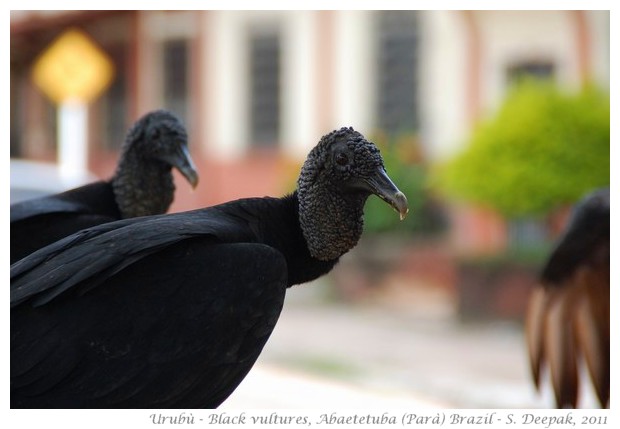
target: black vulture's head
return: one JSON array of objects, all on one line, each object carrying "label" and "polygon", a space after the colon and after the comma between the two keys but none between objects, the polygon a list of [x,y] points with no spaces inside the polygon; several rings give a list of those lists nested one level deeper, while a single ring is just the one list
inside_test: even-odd
[{"label": "black vulture's head", "polygon": [[403,220],[408,211],[407,199],[387,175],[379,150],[374,144],[365,139],[363,135],[349,127],[343,127],[324,136],[311,151],[302,168],[298,181],[298,195],[300,203],[300,222],[311,254],[318,259],[327,260],[337,258],[355,246],[361,234],[363,226],[363,207],[367,198],[373,193],[394,208]]},{"label": "black vulture's head", "polygon": [[158,160],[171,168],[175,166],[194,188],[198,185],[198,174],[188,150],[188,139],[186,129],[180,120],[173,114],[164,110],[156,110],[145,115],[136,122],[129,132],[123,148],[123,152],[132,151],[142,160]]},{"label": "black vulture's head", "polygon": [[147,114],[139,119],[128,132],[115,173],[111,180],[114,196],[122,218],[160,214],[167,211],[174,198],[175,187],[171,168],[177,168],[190,184],[195,188],[198,182],[198,174],[188,150],[188,137],[184,126],[178,118],[168,111],[157,110]]}]

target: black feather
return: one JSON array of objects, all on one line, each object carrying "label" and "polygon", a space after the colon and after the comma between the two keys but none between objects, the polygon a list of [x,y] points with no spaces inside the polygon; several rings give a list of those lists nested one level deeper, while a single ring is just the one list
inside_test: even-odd
[{"label": "black feather", "polygon": [[550,286],[558,284],[573,275],[576,269],[581,265],[588,262],[597,246],[610,240],[610,194],[608,188],[590,193],[576,205],[569,221],[569,225],[551,253],[541,273],[541,282]]}]

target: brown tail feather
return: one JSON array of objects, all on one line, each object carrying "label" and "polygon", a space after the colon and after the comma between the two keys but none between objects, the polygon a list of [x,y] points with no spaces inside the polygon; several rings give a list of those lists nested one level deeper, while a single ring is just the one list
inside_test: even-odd
[{"label": "brown tail feather", "polygon": [[602,407],[608,407],[610,384],[610,356],[609,333],[609,280],[605,278],[605,275],[601,276],[601,271],[596,271],[587,267],[582,270],[577,277],[580,292],[575,308],[574,326],[579,349],[583,353],[596,394]]},{"label": "brown tail feather", "polygon": [[547,295],[543,287],[537,287],[531,294],[526,314],[525,323],[525,337],[528,350],[531,373],[536,388],[540,390],[540,378],[541,370],[544,359],[543,337],[544,329],[545,311],[547,304]]},{"label": "brown tail feather", "polygon": [[576,407],[579,387],[578,371],[575,340],[571,322],[574,302],[574,287],[550,290],[550,300],[547,308],[543,342],[544,352],[548,362],[553,387],[558,408]]},{"label": "brown tail feather", "polygon": [[576,407],[579,395],[579,373],[578,369],[579,357],[583,356],[599,401],[602,407],[608,407],[610,392],[609,297],[609,270],[595,269],[591,266],[585,265],[576,270],[575,275],[562,284],[551,287],[539,287],[532,294],[527,313],[525,331],[534,383],[538,389],[541,383],[541,369],[546,362],[549,368],[557,406],[561,408]]}]

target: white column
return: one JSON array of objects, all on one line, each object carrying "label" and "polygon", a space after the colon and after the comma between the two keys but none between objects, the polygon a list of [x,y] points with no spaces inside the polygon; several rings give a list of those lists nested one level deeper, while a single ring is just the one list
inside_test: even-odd
[{"label": "white column", "polygon": [[419,83],[421,116],[420,130],[426,153],[433,161],[448,158],[461,148],[469,128],[467,106],[466,102],[467,70],[468,41],[462,11],[422,11],[420,16],[422,27],[420,50],[420,79]]},{"label": "white column", "polygon": [[316,13],[308,11],[289,11],[283,16],[282,47],[282,81],[281,90],[282,94],[281,119],[282,128],[281,135],[285,153],[296,158],[304,158],[320,137],[317,124],[315,101],[316,83],[316,61],[321,60],[317,58],[316,36],[312,33],[315,27]]},{"label": "white column", "polygon": [[58,162],[61,176],[67,186],[74,186],[80,183],[87,174],[88,170],[87,125],[87,106],[85,102],[74,99],[72,100],[66,100],[58,106]]},{"label": "white column", "polygon": [[339,11],[336,15],[336,19],[334,39],[336,46],[334,53],[336,57],[334,63],[336,68],[335,72],[336,80],[335,86],[336,96],[336,107],[335,114],[337,121],[336,127],[347,126],[352,126],[363,134],[372,132],[376,125],[374,120],[375,90],[374,76],[376,72],[374,39],[373,35],[374,29],[372,18],[372,11]]},{"label": "white column", "polygon": [[207,74],[204,78],[208,82],[207,97],[209,117],[208,131],[209,149],[211,154],[221,159],[230,159],[241,155],[248,141],[247,130],[247,94],[248,76],[244,42],[245,32],[242,23],[242,12],[232,11],[216,11],[209,15],[207,38],[207,47],[209,56],[207,60]]}]

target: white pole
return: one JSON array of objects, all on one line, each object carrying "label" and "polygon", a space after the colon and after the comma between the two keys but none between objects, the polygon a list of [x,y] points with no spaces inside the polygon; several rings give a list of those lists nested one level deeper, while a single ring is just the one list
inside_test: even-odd
[{"label": "white pole", "polygon": [[67,186],[75,186],[81,183],[87,175],[88,168],[87,167],[88,156],[87,145],[87,103],[76,99],[70,99],[62,102],[58,107],[58,160],[61,178]]}]

